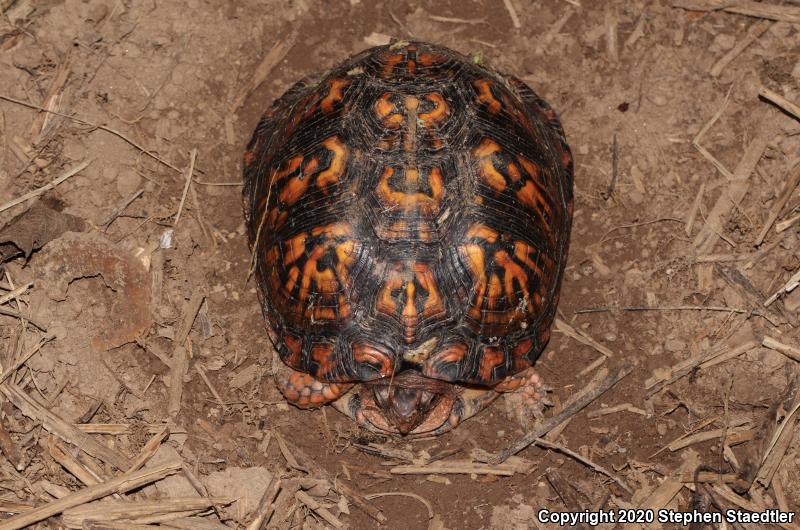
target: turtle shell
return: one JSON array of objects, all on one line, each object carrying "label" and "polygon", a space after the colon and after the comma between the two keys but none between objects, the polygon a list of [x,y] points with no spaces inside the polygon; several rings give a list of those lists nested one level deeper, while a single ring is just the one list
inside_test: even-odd
[{"label": "turtle shell", "polygon": [[560,124],[551,108],[518,78],[500,74],[444,47],[419,42],[400,42],[365,50],[318,78],[299,81],[271,106],[258,125],[244,156],[244,209],[261,302],[274,346],[284,364],[326,382],[365,382],[413,369],[426,377],[450,382],[490,387],[532,365],[548,340],[566,259],[572,216],[573,181],[572,158]]}]

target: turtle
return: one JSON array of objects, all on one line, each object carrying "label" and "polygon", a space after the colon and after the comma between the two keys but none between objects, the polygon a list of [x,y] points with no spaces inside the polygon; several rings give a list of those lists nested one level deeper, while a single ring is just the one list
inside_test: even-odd
[{"label": "turtle", "polygon": [[276,100],[261,117],[243,156],[243,206],[259,299],[274,352],[274,381],[287,401],[302,409],[330,404],[368,430],[398,436],[440,435],[479,412],[503,392],[516,392],[531,407],[543,396],[542,381],[532,367],[549,340],[567,257],[573,210],[573,159],[562,127],[553,109],[525,83],[446,47],[419,41],[396,41],[359,52],[325,73],[301,79]]}]

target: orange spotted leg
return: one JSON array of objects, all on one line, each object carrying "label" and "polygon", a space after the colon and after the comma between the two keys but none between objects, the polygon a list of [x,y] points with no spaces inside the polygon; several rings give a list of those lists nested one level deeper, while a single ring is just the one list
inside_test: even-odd
[{"label": "orange spotted leg", "polygon": [[323,382],[306,373],[296,371],[277,360],[274,364],[274,377],[276,385],[287,401],[296,406],[304,409],[320,407],[337,399],[346,393],[354,385],[350,383],[335,383]]}]

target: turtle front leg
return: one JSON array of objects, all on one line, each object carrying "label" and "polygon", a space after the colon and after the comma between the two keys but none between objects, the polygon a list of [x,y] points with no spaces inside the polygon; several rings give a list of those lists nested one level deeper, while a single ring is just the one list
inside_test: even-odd
[{"label": "turtle front leg", "polygon": [[274,367],[274,379],[277,387],[288,402],[302,409],[317,408],[336,400],[352,388],[353,384],[349,383],[331,383],[319,381],[309,374],[294,370],[281,362],[275,362]]},{"label": "turtle front leg", "polygon": [[533,368],[529,368],[506,378],[493,388],[498,392],[506,393],[506,402],[511,411],[520,421],[523,425],[527,425],[535,418],[541,417],[543,408],[546,403],[544,396],[546,390],[541,377]]}]

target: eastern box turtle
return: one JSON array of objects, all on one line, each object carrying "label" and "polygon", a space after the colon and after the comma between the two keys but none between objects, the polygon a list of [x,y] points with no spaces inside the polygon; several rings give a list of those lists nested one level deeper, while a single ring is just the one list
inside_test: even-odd
[{"label": "eastern box turtle", "polygon": [[518,78],[499,74],[450,49],[426,43],[404,41],[365,50],[318,78],[307,78],[292,86],[263,116],[244,155],[244,210],[261,302],[271,340],[281,360],[276,363],[276,384],[289,402],[304,409],[329,403],[370,430],[398,434],[442,434],[485,407],[501,392],[516,390],[535,401],[540,382],[531,367],[549,339],[567,254],[572,215],[573,171],[571,154],[555,112]]}]

